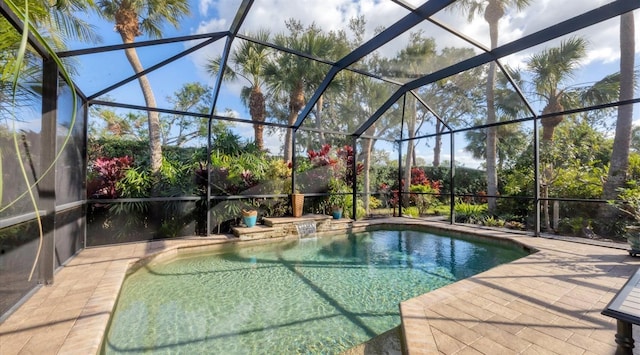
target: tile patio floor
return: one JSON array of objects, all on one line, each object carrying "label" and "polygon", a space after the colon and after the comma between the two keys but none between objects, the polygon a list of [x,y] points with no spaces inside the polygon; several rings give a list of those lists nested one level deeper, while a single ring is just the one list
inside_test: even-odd
[{"label": "tile patio floor", "polygon": [[[400,305],[406,342],[406,351],[412,354],[615,354],[615,320],[599,314],[640,264],[640,258],[631,258],[624,250],[544,238],[535,238],[519,234],[455,225],[456,230],[500,238],[510,238],[539,250],[534,254],[404,302]],[[41,288],[0,326],[0,354],[93,354],[97,353],[121,284],[131,263],[164,250],[169,255],[175,254],[178,247],[196,247],[227,242],[227,236],[162,241],[85,249],[57,272],[54,285]],[[396,218],[385,221],[390,223],[421,224],[441,227],[448,226],[440,223]],[[356,222],[357,227],[385,220]]]}]

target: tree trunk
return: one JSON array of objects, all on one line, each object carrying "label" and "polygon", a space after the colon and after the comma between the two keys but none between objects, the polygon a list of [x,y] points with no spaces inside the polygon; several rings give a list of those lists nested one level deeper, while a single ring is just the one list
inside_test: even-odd
[{"label": "tree trunk", "polygon": [[542,198],[544,199],[542,204],[543,206],[543,214],[544,228],[546,232],[550,232],[551,230],[550,217],[549,209],[548,190],[548,185],[544,185],[541,190]]},{"label": "tree trunk", "polygon": [[[487,128],[486,147],[487,190],[488,200],[488,210],[489,214],[495,214],[497,205],[496,200],[493,196],[497,196],[498,189],[497,182],[496,156],[497,146],[497,130],[495,126]],[[489,72],[487,78],[486,90],[487,108],[487,124],[492,124],[496,122],[495,101],[495,89],[496,63],[492,61],[489,65]],[[491,44],[492,49],[497,47],[498,37],[498,21],[489,23],[490,30]]]},{"label": "tree trunk", "polygon": [[[151,173],[156,183],[159,179],[160,170],[162,163],[161,127],[160,125],[159,113],[155,111],[147,111],[148,120]],[[142,91],[146,104],[148,108],[156,108],[157,106],[151,86],[146,76],[144,75],[137,78]],[[144,70],[136,52],[135,48],[127,48],[125,51],[126,56],[136,74],[140,73]],[[133,43],[133,40],[129,40],[123,34],[122,39],[125,44]],[[152,189],[152,196],[155,196],[157,192],[156,189],[157,184],[154,183]]]},{"label": "tree trunk", "polygon": [[[618,115],[616,123],[616,129],[612,152],[608,177],[604,186],[603,195],[603,199],[613,199],[617,197],[617,189],[624,185],[629,164],[629,156],[633,116],[633,105],[618,106]],[[621,76],[619,98],[620,101],[629,100],[633,99],[634,83],[634,54],[635,50],[634,23],[633,13],[629,12],[620,16],[620,48],[621,52],[620,67]]]},{"label": "tree trunk", "polygon": [[[296,85],[290,96],[289,101],[289,110],[288,123],[291,127],[296,121],[299,112],[304,104],[304,91],[303,82],[299,81]],[[291,161],[294,151],[294,147],[292,145],[293,130],[290,127],[287,131],[285,138],[284,155],[284,161]]]},{"label": "tree trunk", "polygon": [[[259,86],[254,86],[251,91],[249,99],[250,100],[249,105],[250,113],[252,121],[261,123],[265,121],[266,112],[264,95],[262,93]],[[263,150],[264,148],[263,134],[264,130],[264,126],[261,124],[254,124],[254,140],[256,145],[259,150]]]},{"label": "tree trunk", "polygon": [[363,181],[364,187],[364,207],[366,212],[366,216],[370,216],[369,198],[371,189],[370,188],[370,178],[371,158],[371,154],[373,146],[373,140],[369,138],[363,138],[363,145],[364,155],[363,159],[364,167]]},{"label": "tree trunk", "polygon": [[[407,96],[407,107],[405,112],[408,114],[405,118],[405,122],[407,123],[407,131],[410,139],[416,137],[415,136],[416,114],[416,102],[414,96]],[[414,140],[409,140],[407,143],[407,150],[405,159],[404,180],[403,193],[407,193],[409,191],[411,183],[411,174],[412,162],[414,154]],[[409,205],[409,194],[405,194],[402,196],[403,206],[408,207]]]},{"label": "tree trunk", "polygon": [[[289,127],[286,132],[284,146],[284,152],[283,157],[284,161],[291,161],[293,155],[292,138],[293,130]],[[295,122],[298,113],[291,111],[289,112],[288,123],[289,125],[293,125]]]},{"label": "tree trunk", "polygon": [[[316,104],[316,115],[315,113],[316,120],[315,124],[317,129],[321,130],[322,129],[322,125],[323,103],[323,95],[321,95],[318,99],[318,100]],[[321,131],[317,134],[319,134],[318,142],[321,146],[322,145],[326,143],[326,138],[324,132]]]},{"label": "tree trunk", "polygon": [[[618,106],[618,115],[616,123],[616,129],[608,176],[603,188],[603,199],[610,200],[617,198],[619,188],[624,186],[627,176],[629,165],[629,154],[630,150],[633,115],[633,105],[626,105],[622,106]],[[634,61],[635,49],[634,22],[633,11],[620,16],[620,49],[621,53],[620,66],[620,74],[621,72],[619,99],[620,101],[633,99],[634,85]],[[600,207],[599,214],[600,219],[605,221],[613,220],[617,212],[616,208],[605,204]]]},{"label": "tree trunk", "polygon": [[264,148],[264,141],[263,136],[264,130],[264,126],[260,124],[254,124],[254,138],[256,146],[259,150],[263,150]]},{"label": "tree trunk", "polygon": [[[442,146],[442,140],[441,135],[437,135],[435,138],[434,154],[433,165],[435,167],[439,167],[440,163],[440,158]],[[442,125],[440,121],[436,119],[436,133],[440,133]]]}]

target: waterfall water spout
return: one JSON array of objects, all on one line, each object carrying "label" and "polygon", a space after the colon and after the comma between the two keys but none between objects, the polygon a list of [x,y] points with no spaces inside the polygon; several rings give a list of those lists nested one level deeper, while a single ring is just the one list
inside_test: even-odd
[{"label": "waterfall water spout", "polygon": [[295,224],[296,228],[299,238],[303,238],[312,237],[315,235],[316,231],[316,225],[315,221],[311,221],[307,222],[303,222],[297,223]]}]

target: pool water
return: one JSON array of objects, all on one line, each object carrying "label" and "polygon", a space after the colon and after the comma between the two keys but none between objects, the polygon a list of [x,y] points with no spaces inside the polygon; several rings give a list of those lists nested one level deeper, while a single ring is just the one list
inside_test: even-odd
[{"label": "pool water", "polygon": [[246,247],[235,245],[231,251],[215,254],[192,254],[163,263],[149,264],[126,278],[102,351],[108,354],[124,353],[255,354],[339,353],[399,325],[399,303],[403,301],[521,257],[528,253],[520,247],[459,239],[422,232],[381,230],[372,232]]}]

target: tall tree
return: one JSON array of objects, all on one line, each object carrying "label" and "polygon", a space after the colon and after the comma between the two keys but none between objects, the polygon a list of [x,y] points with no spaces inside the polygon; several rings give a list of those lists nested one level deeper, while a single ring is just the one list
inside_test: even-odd
[{"label": "tall tree", "polygon": [[[287,124],[293,125],[306,102],[305,96],[307,91],[317,88],[327,72],[327,67],[315,61],[300,56],[283,53],[278,56],[268,65],[266,70],[267,80],[270,92],[279,100],[287,102]],[[335,57],[336,43],[336,36],[332,33],[326,34],[314,24],[304,28],[301,23],[292,19],[285,23],[290,34],[277,34],[274,40],[275,44],[282,46],[320,58],[330,58]],[[287,129],[285,138],[283,156],[284,160],[291,160],[293,155],[292,136],[292,129]]]},{"label": "tall tree", "polygon": [[145,123],[146,117],[139,112],[130,112],[124,115],[121,115],[111,108],[98,106],[91,106],[89,110],[89,114],[92,119],[89,121],[88,132],[89,137],[93,139],[110,138],[134,140],[143,140],[148,134]]},{"label": "tall tree", "polygon": [[[496,147],[497,169],[502,170],[512,163],[526,148],[527,135],[523,131],[520,123],[511,123],[508,124],[496,126]],[[495,104],[498,122],[506,122],[514,120],[521,114],[526,114],[528,111],[522,99],[515,90],[506,76],[502,76],[496,81],[495,96]],[[474,130],[465,132],[465,136],[468,142],[465,150],[472,153],[473,157],[477,159],[486,159],[486,129]],[[513,70],[507,66],[505,68],[508,72],[511,78],[522,88],[525,84],[522,78],[522,72],[518,70]],[[475,126],[482,125],[481,119],[476,119]]]},{"label": "tall tree", "polygon": [[[262,151],[264,148],[264,141],[263,137],[264,127],[261,123],[265,121],[266,116],[265,97],[263,90],[265,83],[265,70],[270,59],[270,52],[268,47],[252,42],[244,41],[240,41],[239,46],[233,50],[230,56],[229,64],[225,70],[224,75],[224,80],[230,81],[241,78],[248,84],[242,87],[241,98],[243,102],[249,109],[251,120],[257,123],[253,125],[254,127],[254,138],[256,146]],[[213,75],[217,75],[222,58],[218,57],[209,61],[207,68],[208,72]],[[260,30],[252,36],[259,41],[268,42],[270,35],[268,30]]]},{"label": "tall tree", "polygon": [[[490,48],[493,50],[498,46],[499,22],[504,15],[507,8],[515,8],[518,12],[530,4],[530,0],[492,0],[479,2],[475,0],[459,0],[454,3],[454,7],[460,8],[467,13],[469,22],[473,20],[476,15],[483,14],[485,21],[489,24],[490,40]],[[487,129],[486,165],[487,173],[487,194],[490,196],[496,196],[498,191],[497,172],[496,165],[497,131],[495,127],[491,127]],[[494,94],[496,71],[497,64],[492,61],[489,65],[486,87],[487,115],[487,124],[492,124],[496,122],[495,99],[495,92]],[[495,213],[496,207],[496,198],[488,198],[488,209],[490,213]]]},{"label": "tall tree", "polygon": [[[436,49],[435,40],[429,37],[425,37],[423,31],[418,31],[410,34],[409,42],[407,46],[399,51],[395,57],[387,61],[383,61],[380,66],[380,70],[383,75],[392,77],[402,81],[420,76],[433,69],[433,62],[436,55]],[[412,140],[415,136],[420,124],[426,116],[424,113],[419,116],[418,114],[422,105],[418,105],[418,100],[410,93],[405,94],[405,118],[407,137],[408,139],[403,173],[404,187],[405,191],[408,191],[411,181],[411,172],[412,162],[415,162],[415,146],[416,142]],[[408,202],[409,194],[404,195],[405,203]]]},{"label": "tall tree", "polygon": [[547,143],[553,141],[555,127],[563,121],[565,115],[561,114],[555,114],[569,109],[583,107],[590,104],[598,104],[611,102],[619,96],[619,86],[620,74],[608,75],[596,83],[584,85],[571,85],[570,81],[580,66],[580,62],[586,58],[586,43],[584,39],[577,37],[573,37],[560,43],[559,47],[552,47],[531,56],[525,63],[532,76],[532,82],[535,92],[545,103],[542,114],[551,116],[542,119],[543,133],[542,143]]},{"label": "tall tree", "polygon": [[[628,175],[629,165],[629,160],[633,134],[637,137],[638,128],[633,129],[633,104],[618,106],[616,128],[608,175],[603,187],[603,198],[609,200],[617,198],[619,188],[623,187]],[[620,101],[633,99],[635,84],[635,74],[634,70],[635,56],[635,36],[634,15],[632,11],[620,16],[620,32],[619,36],[620,44],[620,86],[619,97]],[[604,221],[612,221],[617,212],[612,206],[602,205],[599,211],[599,217]]]},{"label": "tall tree", "polygon": [[[163,145],[171,145],[182,146],[187,143],[196,139],[206,137],[207,133],[207,119],[192,117],[185,115],[172,114],[161,117],[162,139]],[[178,111],[199,113],[200,114],[208,114],[211,108],[212,102],[211,92],[212,88],[202,84],[195,82],[184,84],[172,97],[168,97],[167,101],[173,104],[173,108]]]},{"label": "tall tree", "polygon": [[[542,115],[546,115],[564,111],[565,107],[569,104],[575,92],[571,86],[564,86],[567,81],[572,78],[575,71],[579,68],[581,60],[585,59],[586,53],[586,41],[578,37],[574,37],[560,43],[560,46],[547,49],[539,53],[532,55],[527,61],[527,69],[533,73],[533,83],[536,93],[545,101],[545,105],[542,111]],[[555,127],[562,122],[565,116],[561,114],[542,119],[541,123],[543,128],[542,140],[546,142],[553,140]]]},{"label": "tall tree", "polygon": [[[608,176],[604,185],[603,196],[606,199],[614,199],[617,195],[617,189],[623,186],[625,181],[629,165],[629,155],[632,135],[633,104],[618,106],[618,115],[616,123],[616,129]],[[620,60],[620,83],[619,100],[621,101],[633,99],[635,84],[634,86],[635,38],[634,17],[633,12],[628,12],[620,16],[620,49],[621,53]]]},{"label": "tall tree", "polygon": [[[458,126],[465,121],[469,121],[482,114],[481,103],[484,97],[479,78],[483,76],[482,67],[477,67],[472,69],[444,79],[426,86],[418,90],[419,94],[439,116],[438,119],[429,115],[435,126],[435,133],[439,134],[434,137],[433,160],[432,165],[436,167],[440,166],[441,159],[443,133],[447,130],[447,126]],[[462,58],[472,57],[473,50],[469,48],[463,48],[445,47],[434,59],[442,65],[450,65]]]},{"label": "tall tree", "polygon": [[[161,26],[166,22],[177,27],[181,18],[189,13],[189,0],[99,0],[95,3],[98,7],[98,14],[106,19],[115,23],[115,30],[119,33],[124,44],[131,44],[135,42],[135,38],[145,33],[152,38],[160,38],[162,34]],[[151,175],[158,179],[162,163],[161,123],[158,112],[149,110],[147,114],[148,120]],[[152,87],[145,74],[137,78],[147,107],[156,109],[157,105]],[[138,57],[136,49],[132,47],[124,50],[128,60],[136,74],[141,73],[144,69]]]},{"label": "tall tree", "polygon": [[552,47],[531,56],[526,63],[528,69],[531,73],[535,93],[546,103],[541,114],[550,116],[542,119],[543,132],[542,141],[542,163],[547,163],[542,170],[541,181],[541,193],[543,200],[543,211],[546,230],[551,229],[548,200],[550,194],[549,189],[555,177],[553,161],[547,159],[546,152],[553,151],[554,130],[565,119],[565,115],[560,113],[568,109],[581,107],[591,104],[596,104],[613,101],[617,97],[619,89],[619,75],[610,75],[592,85],[575,86],[568,83],[579,67],[581,61],[586,57],[586,43],[584,39],[577,37],[572,37],[560,43],[559,47]]}]

